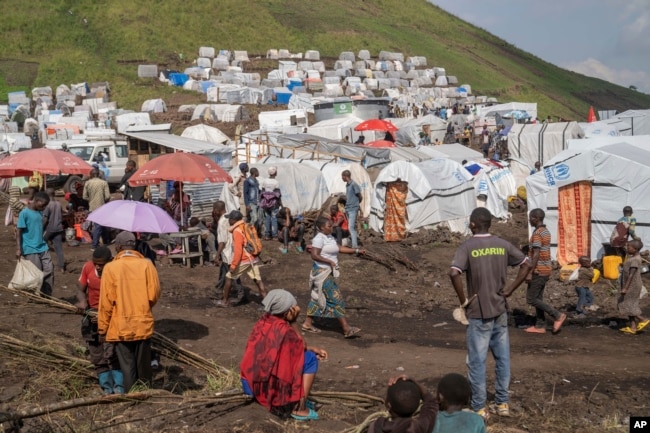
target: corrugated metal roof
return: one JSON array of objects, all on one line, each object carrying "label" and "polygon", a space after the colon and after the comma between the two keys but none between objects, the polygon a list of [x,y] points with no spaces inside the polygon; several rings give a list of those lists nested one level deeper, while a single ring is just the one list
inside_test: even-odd
[{"label": "corrugated metal roof", "polygon": [[215,145],[207,142],[179,136],[171,134],[157,133],[143,133],[126,132],[123,134],[138,140],[146,141],[185,152],[200,154],[231,153],[235,150],[232,146]]}]

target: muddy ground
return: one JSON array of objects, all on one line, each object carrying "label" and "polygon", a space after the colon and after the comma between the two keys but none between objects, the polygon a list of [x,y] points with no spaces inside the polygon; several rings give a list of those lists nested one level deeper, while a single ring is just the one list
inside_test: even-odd
[{"label": "muddy ground", "polygon": [[[372,252],[407,256],[418,268],[414,271],[395,261],[396,273],[375,262],[349,256],[342,257],[340,285],[347,301],[349,322],[363,329],[360,339],[344,340],[336,323],[317,323],[324,332],[306,335],[309,343],[327,348],[331,359],[321,364],[314,391],[351,391],[383,396],[389,376],[407,373],[434,390],[439,378],[449,372],[465,372],[465,327],[454,321],[450,313],[458,303],[446,273],[456,247],[462,239],[447,232],[423,232],[410,236],[404,243],[388,245],[368,231],[361,235],[365,246]],[[489,432],[626,432],[629,415],[650,415],[649,334],[630,336],[617,331],[616,295],[609,283],[602,281],[595,288],[596,303],[602,308],[585,319],[570,319],[559,335],[527,335],[518,327],[530,320],[523,287],[511,297],[512,325],[510,332],[512,361],[512,418],[491,417]],[[255,404],[178,406],[177,401],[149,403],[125,403],[74,409],[25,420],[21,432],[280,432],[291,431],[338,432],[361,423],[367,416],[382,409],[380,405],[365,409],[347,407],[343,403],[329,401],[319,411],[321,420],[307,423],[279,420]],[[188,269],[179,264],[158,264],[163,296],[154,310],[157,331],[175,340],[179,345],[236,371],[249,333],[259,314],[259,298],[253,293],[246,304],[227,310],[214,308],[210,302],[217,276],[215,267],[200,266]],[[74,398],[99,395],[99,388],[92,379],[69,375],[56,365],[45,366],[12,352],[0,352],[0,412]],[[0,290],[0,332],[37,344],[48,344],[75,356],[81,356],[83,348],[77,315],[34,303]],[[308,303],[307,281],[311,263],[308,254],[280,254],[277,242],[266,241],[262,274],[268,288],[287,288],[295,294],[303,308]],[[217,386],[201,371],[162,357],[162,369],[155,375],[155,386],[182,396],[212,396]],[[88,245],[65,247],[67,273],[56,275],[54,294],[58,299],[73,300],[78,273],[91,255]],[[518,245],[527,239],[525,211],[515,210],[511,222],[493,222],[493,231]],[[12,227],[0,229],[0,250],[4,259],[0,265],[0,283],[8,283],[15,267]],[[576,302],[575,290],[554,278],[547,287],[547,300],[564,311],[571,312]],[[489,399],[494,388],[493,362],[488,363]],[[648,300],[644,299],[641,306],[648,314]],[[243,280],[246,287],[255,287],[249,280]]]}]

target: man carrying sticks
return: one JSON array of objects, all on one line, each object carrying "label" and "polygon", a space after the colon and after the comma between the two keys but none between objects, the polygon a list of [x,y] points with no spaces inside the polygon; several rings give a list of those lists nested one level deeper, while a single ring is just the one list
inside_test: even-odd
[{"label": "man carrying sticks", "polygon": [[108,342],[115,343],[115,348],[124,379],[124,389],[128,392],[137,381],[141,381],[147,386],[151,386],[152,379],[151,358],[151,339],[153,335],[154,320],[151,310],[160,297],[160,285],[157,272],[152,262],[134,250],[135,246],[135,237],[133,233],[123,231],[115,239],[115,243],[117,255],[113,261],[105,265],[101,280],[98,320],[98,332]]}]

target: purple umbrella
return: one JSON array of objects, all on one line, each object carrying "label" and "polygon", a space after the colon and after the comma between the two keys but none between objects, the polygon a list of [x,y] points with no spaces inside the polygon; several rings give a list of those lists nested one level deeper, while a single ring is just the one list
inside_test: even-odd
[{"label": "purple umbrella", "polygon": [[154,233],[170,233],[179,231],[178,226],[174,220],[162,209],[154,205],[141,202],[126,200],[116,200],[107,203],[89,214],[87,220],[94,222],[103,226],[125,230],[133,232]]}]

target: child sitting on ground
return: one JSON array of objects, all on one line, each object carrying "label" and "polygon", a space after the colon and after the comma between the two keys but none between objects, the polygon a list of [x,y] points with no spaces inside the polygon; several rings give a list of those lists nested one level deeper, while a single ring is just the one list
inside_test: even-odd
[{"label": "child sitting on ground", "polygon": [[433,433],[486,433],[485,423],[482,417],[475,412],[463,410],[469,407],[471,395],[471,389],[468,380],[462,375],[455,373],[451,373],[444,376],[438,384],[437,398],[439,403],[440,411],[437,416]]},{"label": "child sitting on ground", "polygon": [[590,288],[592,287],[594,278],[594,272],[591,266],[591,260],[586,256],[581,256],[579,259],[580,268],[578,268],[578,278],[576,281],[575,289],[578,296],[576,311],[576,318],[584,318],[588,311],[595,311],[597,307],[593,306],[593,295]]},{"label": "child sitting on ground", "polygon": [[[390,378],[385,403],[390,415],[389,418],[381,417],[369,424],[368,433],[430,433],[435,425],[438,408],[438,403],[434,396],[422,386],[404,375]],[[419,406],[422,399],[422,406],[418,417],[413,417]]]}]

